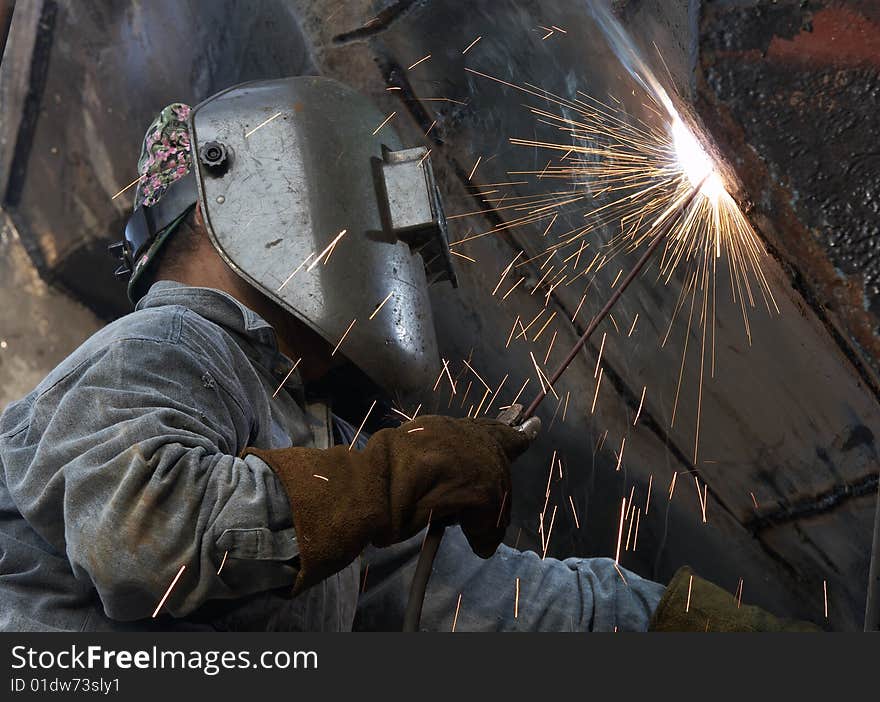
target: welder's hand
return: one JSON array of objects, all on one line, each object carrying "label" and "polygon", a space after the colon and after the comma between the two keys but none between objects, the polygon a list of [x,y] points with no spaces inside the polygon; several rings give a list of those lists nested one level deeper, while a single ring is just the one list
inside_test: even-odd
[{"label": "welder's hand", "polygon": [[458,520],[474,552],[483,557],[490,557],[500,543],[509,522],[511,496],[509,468],[512,461],[528,448],[535,425],[527,432],[490,419],[460,419],[438,416],[422,416],[395,429],[384,429],[373,435],[362,452],[339,446],[324,450],[297,447],[277,450],[247,449],[271,466],[285,488],[291,502],[300,554],[300,571],[295,588],[297,592],[344,568],[369,544],[386,546],[412,537],[432,520]]},{"label": "welder's hand", "polygon": [[649,631],[684,632],[818,632],[819,628],[808,622],[778,618],[758,607],[741,604],[725,590],[693,574],[691,568],[683,567],[676,572],[669,584],[650,622]]}]

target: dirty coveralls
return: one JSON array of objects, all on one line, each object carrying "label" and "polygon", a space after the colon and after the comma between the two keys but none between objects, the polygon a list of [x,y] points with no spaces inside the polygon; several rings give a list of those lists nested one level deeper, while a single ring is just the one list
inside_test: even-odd
[{"label": "dirty coveralls", "polygon": [[[0,417],[0,630],[304,630],[399,629],[422,535],[388,549],[370,549],[345,569],[294,598],[289,594],[297,572],[297,542],[288,496],[270,468],[257,457],[237,458],[246,447],[277,449],[293,445],[322,448],[353,439],[352,426],[334,417],[326,404],[307,402],[297,373],[275,394],[292,363],[278,351],[273,330],[264,320],[226,293],[162,280],[152,286],[135,311],[98,331],[57,367],[27,396],[9,406]],[[461,594],[457,630],[645,630],[664,588],[625,570],[623,580],[610,559],[546,559],[502,545],[489,561],[473,555],[458,527],[447,530],[430,582],[422,622],[423,629],[449,630]],[[151,616],[180,568],[185,568],[156,619]],[[515,578],[521,579],[518,612],[515,617]]]}]

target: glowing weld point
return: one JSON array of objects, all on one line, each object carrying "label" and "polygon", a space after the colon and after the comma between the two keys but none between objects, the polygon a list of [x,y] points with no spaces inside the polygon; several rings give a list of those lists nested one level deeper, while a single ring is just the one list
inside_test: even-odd
[{"label": "glowing weld point", "polygon": [[714,202],[725,192],[724,186],[711,160],[692,132],[687,127],[681,119],[676,117],[671,128],[673,141],[679,165],[693,187],[697,186],[705,179],[700,192]]}]

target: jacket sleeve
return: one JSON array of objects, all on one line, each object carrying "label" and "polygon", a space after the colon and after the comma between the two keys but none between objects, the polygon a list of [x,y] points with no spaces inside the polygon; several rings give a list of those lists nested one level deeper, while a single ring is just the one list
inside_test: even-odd
[{"label": "jacket sleeve", "polygon": [[[451,631],[454,619],[458,631],[645,631],[665,588],[624,569],[618,570],[611,558],[543,559],[532,551],[518,551],[504,545],[487,561],[472,553],[459,527],[447,528],[435,562],[424,605],[421,623],[422,630]],[[365,590],[359,604],[356,628],[363,630],[400,630],[411,581],[424,533],[409,541],[388,549],[372,549],[364,554]]]},{"label": "jacket sleeve", "polygon": [[183,571],[160,611],[175,617],[186,616],[211,598],[232,598],[292,584],[295,577],[297,549],[289,503],[283,489],[268,466],[257,458],[236,458],[256,430],[246,399],[220,349],[196,349],[185,344],[143,339],[114,340],[104,351],[36,398],[33,416],[43,429],[33,440],[33,457],[25,471],[8,481],[13,497],[26,519],[50,545],[67,554],[76,578],[93,584],[109,617],[123,621],[150,617],[182,567]]}]

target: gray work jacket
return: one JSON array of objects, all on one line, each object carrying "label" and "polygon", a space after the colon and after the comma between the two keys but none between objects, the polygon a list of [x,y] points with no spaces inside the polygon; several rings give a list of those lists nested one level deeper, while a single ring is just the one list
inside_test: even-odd
[{"label": "gray work jacket", "polygon": [[[347,568],[293,599],[289,593],[297,571],[298,548],[288,496],[270,468],[256,457],[238,458],[245,448],[326,447],[333,441],[334,423],[328,406],[308,403],[296,371],[279,387],[293,364],[278,351],[273,330],[265,321],[225,292],[162,281],[154,285],[132,313],[98,331],[49,374],[29,395],[7,407],[0,418],[0,630],[337,630],[398,628],[421,537],[387,549],[371,549]],[[626,571],[626,584],[608,559],[546,559],[502,546],[493,558],[484,561],[471,553],[459,529],[449,529],[437,559],[422,620],[424,629],[448,629],[458,608],[458,630],[644,630],[664,588]],[[335,433],[345,436],[352,428],[337,420]]]}]

